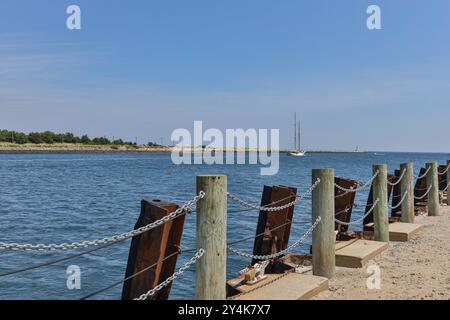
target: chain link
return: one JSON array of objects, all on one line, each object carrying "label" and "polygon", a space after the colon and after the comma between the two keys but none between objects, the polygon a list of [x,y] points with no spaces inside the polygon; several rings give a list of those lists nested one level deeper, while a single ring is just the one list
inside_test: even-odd
[{"label": "chain link", "polygon": [[406,169],[404,169],[401,175],[395,183],[391,183],[388,179],[388,185],[393,186],[395,186],[399,184],[403,179],[406,173]]},{"label": "chain link", "polygon": [[445,189],[444,189],[440,192],[443,192],[447,191],[450,186],[450,182],[449,182]]},{"label": "chain link", "polygon": [[425,198],[429,193],[431,190],[433,186],[432,184],[427,190],[425,194],[419,197],[414,196],[415,199],[417,200],[421,200]]},{"label": "chain link", "polygon": [[431,168],[431,167],[432,166],[428,167],[424,174],[420,176],[418,176],[414,175],[415,178],[419,180],[425,178],[429,172]]},{"label": "chain link", "polygon": [[180,216],[189,212],[191,206],[192,206],[205,196],[205,192],[200,191],[198,195],[173,212],[158,220],[149,224],[134,230],[121,234],[90,241],[68,243],[56,244],[30,244],[8,243],[0,242],[0,250],[29,251],[51,251],[75,249],[120,242],[139,235],[158,227]]},{"label": "chain link", "polygon": [[388,207],[393,210],[394,210],[400,207],[406,198],[406,197],[408,193],[408,191],[406,190],[403,195],[400,201],[397,205],[393,206],[392,206],[388,204]]},{"label": "chain link", "polygon": [[351,207],[348,207],[344,209],[336,213],[335,212],[335,216],[339,215],[343,213],[348,213],[350,211]]},{"label": "chain link", "polygon": [[307,192],[299,196],[296,196],[296,200],[293,201],[284,205],[276,207],[267,207],[272,204],[270,204],[263,206],[254,205],[247,202],[239,198],[238,196],[228,192],[227,194],[230,199],[234,202],[242,206],[261,211],[272,212],[280,211],[288,208],[293,206],[300,200],[304,200],[307,196],[311,194],[315,188],[319,185],[321,179],[317,179]]},{"label": "chain link", "polygon": [[186,271],[204,255],[205,251],[204,249],[199,249],[192,258],[188,261],[179,269],[171,276],[169,277],[154,288],[143,294],[137,298],[133,299],[136,300],[146,300],[150,297],[154,295],[159,291],[170,284],[172,282],[177,278],[179,277]]},{"label": "chain link", "polygon": [[441,176],[445,175],[448,171],[450,168],[450,164],[448,165],[447,165],[446,169],[444,171],[440,172],[438,172],[438,175]]},{"label": "chain link", "polygon": [[335,222],[342,225],[349,225],[356,224],[363,221],[366,217],[370,215],[377,205],[379,201],[379,199],[377,199],[372,206],[364,216],[354,221],[350,222],[345,222],[341,221],[336,218],[335,217]]},{"label": "chain link", "polygon": [[342,197],[348,194],[354,192],[352,191],[347,191],[345,192],[344,192],[338,195],[335,195],[335,199]]},{"label": "chain link", "polygon": [[301,245],[321,221],[321,217],[319,216],[310,228],[296,241],[291,245],[285,249],[276,253],[268,255],[253,255],[242,251],[231,246],[227,246],[228,251],[232,252],[239,256],[253,259],[258,260],[268,260],[276,258],[280,256],[284,255],[295,248]]},{"label": "chain link", "polygon": [[[351,193],[363,190],[370,186],[375,179],[379,174],[380,172],[377,170],[373,177],[368,181],[364,184],[363,184],[356,188],[352,187],[349,189],[343,187],[335,183],[336,188],[347,193]],[[339,195],[337,196],[341,196],[343,195]]]}]

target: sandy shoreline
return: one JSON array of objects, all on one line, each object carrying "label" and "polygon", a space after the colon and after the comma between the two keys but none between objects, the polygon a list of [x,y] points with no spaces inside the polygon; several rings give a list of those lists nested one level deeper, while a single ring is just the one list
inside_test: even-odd
[{"label": "sandy shoreline", "polygon": [[[318,300],[390,300],[395,299],[450,300],[450,207],[444,206],[441,209],[441,216],[437,217],[420,216],[416,218],[416,223],[423,224],[424,228],[408,242],[391,242],[388,250],[370,262],[362,269],[337,268],[335,279],[330,280],[330,291],[323,292],[313,299]],[[369,274],[366,274],[367,265],[378,264],[381,270],[381,290],[368,290],[366,284]]]}]

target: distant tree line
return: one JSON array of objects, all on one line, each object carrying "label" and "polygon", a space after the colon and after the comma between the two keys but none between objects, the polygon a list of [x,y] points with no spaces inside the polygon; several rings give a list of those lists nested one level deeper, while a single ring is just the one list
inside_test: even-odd
[{"label": "distant tree line", "polygon": [[[28,134],[20,132],[5,130],[0,130],[0,142],[7,142],[21,144],[31,143],[34,144],[42,144],[67,143],[93,145],[115,145],[119,146],[126,145],[137,145],[133,142],[125,141],[118,139],[111,140],[105,137],[99,137],[91,138],[87,135],[77,136],[70,132],[64,133],[55,133],[50,131],[38,132],[32,132]],[[157,144],[149,141],[148,146],[160,146]]]}]

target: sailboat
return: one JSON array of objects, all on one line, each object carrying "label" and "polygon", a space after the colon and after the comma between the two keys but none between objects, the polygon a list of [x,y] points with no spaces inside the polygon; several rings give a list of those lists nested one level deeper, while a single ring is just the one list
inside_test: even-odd
[{"label": "sailboat", "polygon": [[297,116],[295,112],[294,117],[294,150],[288,152],[288,156],[301,157],[305,156],[305,151],[301,149],[301,136],[300,125],[300,121],[297,122]]}]

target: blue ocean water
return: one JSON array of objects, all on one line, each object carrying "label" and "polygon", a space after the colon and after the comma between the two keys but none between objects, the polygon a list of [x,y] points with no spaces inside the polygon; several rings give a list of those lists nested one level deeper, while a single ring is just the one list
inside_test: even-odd
[{"label": "blue ocean water", "polygon": [[[311,186],[311,169],[330,167],[335,169],[336,175],[366,181],[371,177],[373,163],[387,163],[391,172],[404,162],[413,161],[417,175],[419,167],[430,161],[437,161],[441,164],[445,164],[450,154],[400,153],[358,153],[354,154],[308,154],[304,159],[280,155],[280,172],[274,176],[261,176],[258,165],[173,165],[169,154],[95,154],[73,155],[0,155],[0,242],[39,243],[57,243],[90,240],[129,231],[134,225],[139,214],[141,199],[146,198],[173,201],[181,204],[195,195],[195,176],[199,174],[228,174],[229,191],[237,194],[250,202],[258,204],[264,184],[271,185],[281,184],[297,187],[300,195]],[[130,240],[102,250],[51,266],[0,278],[0,299],[77,299],[124,278]],[[48,261],[73,253],[29,253],[0,251],[0,273]],[[258,212],[249,211],[241,213],[230,213],[228,219],[228,241],[235,241],[255,234]],[[195,287],[195,270],[191,269],[173,283],[171,299],[194,299]],[[310,226],[311,214],[311,201],[305,201],[296,206],[290,241],[294,241]],[[184,248],[195,248],[195,214],[187,216],[182,243]],[[66,270],[69,265],[78,265],[81,269],[81,290],[69,290],[66,285],[67,277]],[[228,260],[228,278],[235,276],[249,261],[230,254]],[[120,299],[122,286],[118,286],[94,297],[94,299]],[[253,245],[251,240],[237,245],[240,249],[251,252]],[[357,202],[366,203],[367,196],[368,191],[357,193]],[[178,266],[190,259],[190,254],[182,254],[178,260]],[[354,210],[354,218],[361,217],[363,208]],[[308,243],[298,251],[308,252]],[[237,208],[229,203],[230,211]]]}]

